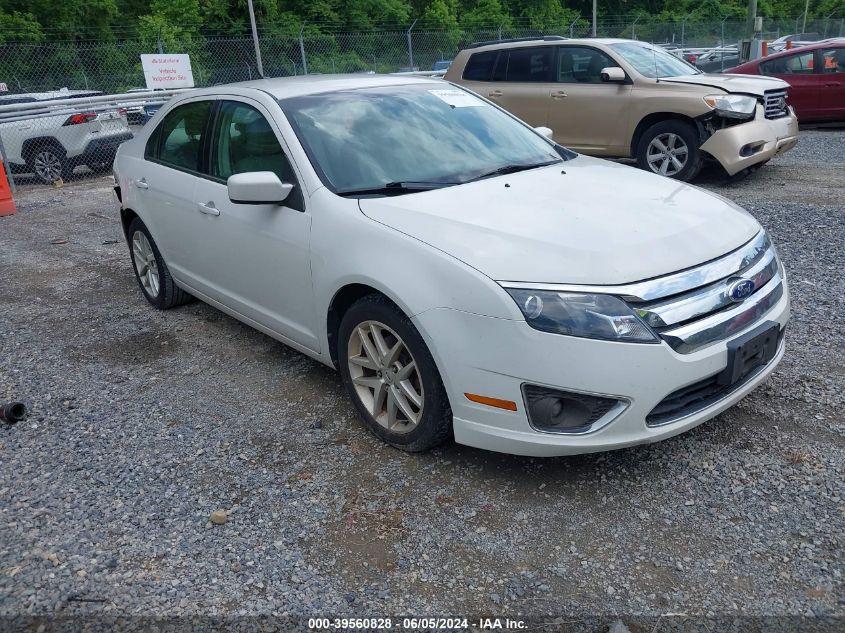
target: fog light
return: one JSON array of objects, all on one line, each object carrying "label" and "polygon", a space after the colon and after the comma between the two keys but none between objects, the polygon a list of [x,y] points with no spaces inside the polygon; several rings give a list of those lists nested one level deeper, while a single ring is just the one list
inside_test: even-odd
[{"label": "fog light", "polygon": [[744,145],[741,149],[739,153],[741,157],[748,157],[753,155],[757,153],[763,149],[765,143],[759,142]]},{"label": "fog light", "polygon": [[590,430],[593,425],[614,408],[620,401],[616,399],[551,389],[534,385],[523,385],[523,392],[530,423],[536,430],[564,433],[582,433]]}]

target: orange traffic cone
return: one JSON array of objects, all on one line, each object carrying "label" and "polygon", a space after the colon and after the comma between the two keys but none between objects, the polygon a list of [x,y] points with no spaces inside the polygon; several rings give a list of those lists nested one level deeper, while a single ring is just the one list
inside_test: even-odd
[{"label": "orange traffic cone", "polygon": [[0,217],[11,215],[17,212],[3,163],[0,160]]}]

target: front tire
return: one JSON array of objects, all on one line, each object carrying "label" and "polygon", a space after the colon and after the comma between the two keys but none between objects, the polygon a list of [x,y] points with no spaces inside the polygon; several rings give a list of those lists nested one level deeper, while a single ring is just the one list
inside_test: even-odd
[{"label": "front tire", "polygon": [[182,305],[190,301],[192,297],[176,285],[162,256],[149,231],[140,218],[135,218],[130,224],[128,232],[130,252],[136,279],[145,297],[154,307],[164,310]]},{"label": "front tire", "polygon": [[687,182],[696,177],[703,166],[703,153],[699,148],[698,134],[694,126],[682,120],[667,120],[656,123],[645,130],[639,141],[636,154],[637,164],[640,168],[661,175]]},{"label": "front tire", "polygon": [[420,334],[407,316],[394,304],[381,295],[369,295],[354,303],[343,316],[338,333],[338,361],[343,382],[356,409],[370,431],[388,444],[409,452],[422,452],[443,443],[452,436],[452,415],[445,389],[433,358]]}]

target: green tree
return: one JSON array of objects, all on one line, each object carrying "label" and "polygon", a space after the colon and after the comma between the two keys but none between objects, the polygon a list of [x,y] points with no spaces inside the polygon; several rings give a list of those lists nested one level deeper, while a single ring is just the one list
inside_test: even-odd
[{"label": "green tree", "polygon": [[6,13],[0,10],[0,44],[10,41],[19,42],[37,43],[43,41],[44,37],[41,26],[36,19],[31,13],[24,13],[17,11],[10,13]]},{"label": "green tree", "polygon": [[341,17],[345,27],[354,30],[371,29],[380,25],[408,25],[411,9],[410,3],[406,0],[340,0],[338,8],[338,12]]},{"label": "green tree", "polygon": [[426,29],[441,31],[452,31],[458,29],[457,8],[457,3],[452,0],[433,0],[425,9],[421,17],[421,21]]},{"label": "green tree", "polygon": [[86,0],[82,2],[67,0],[3,0],[0,4],[0,11],[13,15],[17,12],[30,15],[41,25],[41,29],[54,41],[87,39],[92,40],[111,39],[118,11],[115,0]]},{"label": "green tree", "polygon": [[569,17],[572,12],[567,12],[561,5],[560,0],[515,0],[512,6],[517,15],[527,19],[529,26],[533,29],[541,31],[549,31],[560,30],[569,24],[575,16]]},{"label": "green tree", "polygon": [[475,30],[500,26],[504,29],[511,29],[512,22],[511,17],[499,0],[477,0],[473,7],[460,16],[460,23],[463,28],[471,30]]},{"label": "green tree", "polygon": [[156,46],[160,42],[168,50],[176,52],[198,35],[201,25],[201,10],[199,0],[153,0],[149,6],[151,12],[140,17],[138,29],[140,37],[152,46]]}]

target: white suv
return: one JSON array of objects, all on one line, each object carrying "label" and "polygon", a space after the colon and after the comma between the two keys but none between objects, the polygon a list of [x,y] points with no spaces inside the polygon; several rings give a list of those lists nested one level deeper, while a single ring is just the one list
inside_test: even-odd
[{"label": "white suv", "polygon": [[272,79],[193,91],[167,102],[154,120],[120,148],[114,166],[123,225],[136,278],[146,299],[158,309],[170,308],[197,297],[338,371],[363,422],[384,441],[411,452],[429,448],[453,436],[460,443],[499,451],[540,456],[606,450],[660,440],[688,430],[736,403],[771,373],[784,353],[783,334],[790,312],[785,274],[767,234],[753,217],[729,201],[686,184],[564,149],[495,105],[443,80],[356,74]]},{"label": "white suv", "polygon": [[[0,105],[43,102],[46,108],[42,111],[21,112],[22,119],[0,123],[0,136],[12,171],[16,173],[34,173],[42,182],[50,183],[60,178],[68,180],[77,166],[85,165],[95,171],[110,170],[118,145],[134,137],[124,116],[118,109],[96,112],[83,98],[102,94],[95,92],[61,90],[52,92],[19,94],[0,97]],[[80,97],[80,106],[59,106],[50,109],[50,101]]]}]

